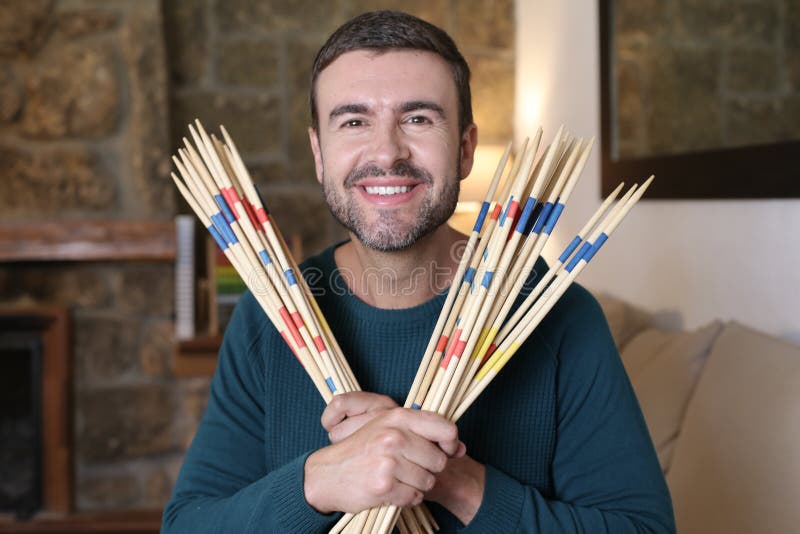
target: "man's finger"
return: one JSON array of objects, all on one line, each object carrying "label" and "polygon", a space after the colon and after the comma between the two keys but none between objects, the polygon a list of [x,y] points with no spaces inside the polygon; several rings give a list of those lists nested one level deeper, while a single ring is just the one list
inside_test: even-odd
[{"label": "man's finger", "polygon": [[397,409],[395,413],[400,422],[405,425],[412,432],[430,441],[438,443],[440,447],[448,456],[453,456],[458,450],[459,446],[457,426],[453,423],[442,416],[432,412],[406,409]]},{"label": "man's finger", "polygon": [[331,428],[328,433],[331,443],[337,443],[351,435],[377,416],[379,412],[375,411],[366,413],[345,418],[345,419]]},{"label": "man's finger", "polygon": [[378,411],[392,408],[398,405],[390,398],[386,396],[367,392],[351,392],[334,396],[330,403],[323,412],[321,419],[322,426],[329,432],[336,425],[346,418],[351,417],[372,411]]}]

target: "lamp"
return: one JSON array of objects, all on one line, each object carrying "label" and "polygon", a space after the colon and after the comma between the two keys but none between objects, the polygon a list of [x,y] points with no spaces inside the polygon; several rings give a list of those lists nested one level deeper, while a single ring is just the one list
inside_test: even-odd
[{"label": "lamp", "polygon": [[500,160],[506,147],[502,145],[488,144],[486,145],[478,145],[475,152],[473,166],[470,173],[461,183],[461,189],[458,202],[454,213],[447,223],[460,232],[467,234],[471,231],[480,210],[481,204]]}]

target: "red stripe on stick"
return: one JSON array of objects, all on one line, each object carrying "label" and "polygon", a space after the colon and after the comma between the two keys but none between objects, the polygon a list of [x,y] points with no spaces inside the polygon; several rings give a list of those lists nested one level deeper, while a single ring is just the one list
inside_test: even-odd
[{"label": "red stripe on stick", "polygon": [[495,207],[490,217],[490,219],[497,220],[499,217],[501,213],[502,209],[500,205],[501,204],[495,204]]},{"label": "red stripe on stick", "polygon": [[265,209],[260,207],[256,209],[256,214],[258,221],[262,224],[266,224],[269,222],[269,218],[265,210]]},{"label": "red stripe on stick", "polygon": [[447,346],[448,339],[449,339],[447,335],[442,335],[436,347],[435,351],[440,353],[444,352]]},{"label": "red stripe on stick", "polygon": [[314,339],[315,345],[320,353],[327,351],[327,348],[321,336],[316,336]]},{"label": "red stripe on stick", "polygon": [[256,215],[254,206],[246,199],[242,199],[244,209],[253,225],[257,230],[261,230],[261,227],[257,218]]},{"label": "red stripe on stick", "polygon": [[299,328],[301,328],[305,325],[303,320],[299,312],[296,311],[290,314],[293,320],[295,325]]},{"label": "red stripe on stick", "polygon": [[481,366],[485,364],[486,362],[491,356],[495,351],[497,347],[496,344],[492,343],[489,347],[481,362]]},{"label": "red stripe on stick", "polygon": [[453,341],[447,351],[446,355],[441,364],[442,369],[447,369],[447,368],[455,350],[457,344],[462,332],[462,329],[457,329],[454,338],[453,336]]},{"label": "red stripe on stick", "polygon": [[290,332],[295,341],[298,348],[305,348],[306,346],[304,341],[302,338],[289,313],[283,305],[279,310],[279,312]]},{"label": "red stripe on stick", "polygon": [[459,339],[457,343],[456,342],[455,356],[460,358],[463,354],[463,352],[466,346],[467,342]]},{"label": "red stripe on stick", "polygon": [[235,190],[231,187],[227,188],[222,188],[221,192],[233,214],[234,218],[238,220],[240,216],[235,208],[235,204],[239,201],[238,196]]}]

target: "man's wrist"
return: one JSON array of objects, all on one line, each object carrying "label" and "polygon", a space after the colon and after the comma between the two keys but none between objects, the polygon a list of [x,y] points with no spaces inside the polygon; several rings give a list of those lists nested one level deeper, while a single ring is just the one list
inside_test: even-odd
[{"label": "man's wrist", "polygon": [[320,460],[323,453],[323,448],[314,452],[307,457],[304,467],[303,492],[306,502],[319,513],[328,514],[334,511],[330,509],[324,504],[323,494],[321,487],[318,483],[320,479],[319,474]]},{"label": "man's wrist", "polygon": [[458,468],[441,479],[443,486],[435,494],[435,500],[454,515],[465,525],[469,524],[477,513],[482,503],[485,484],[485,466],[466,456],[459,464]]}]

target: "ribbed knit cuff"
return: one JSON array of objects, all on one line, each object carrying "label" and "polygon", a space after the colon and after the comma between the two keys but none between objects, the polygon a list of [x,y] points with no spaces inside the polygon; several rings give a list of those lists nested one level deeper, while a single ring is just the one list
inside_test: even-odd
[{"label": "ribbed knit cuff", "polygon": [[317,511],[306,501],[304,493],[304,468],[307,457],[312,453],[308,452],[276,470],[271,473],[271,482],[267,490],[268,496],[272,506],[276,523],[281,526],[283,532],[304,533],[321,531],[338,519],[342,515],[338,513],[328,514],[322,514]]},{"label": "ribbed knit cuff", "polygon": [[489,465],[486,465],[485,484],[481,505],[471,522],[460,531],[464,533],[499,534],[506,534],[516,531],[520,520],[526,489],[521,483]]}]

